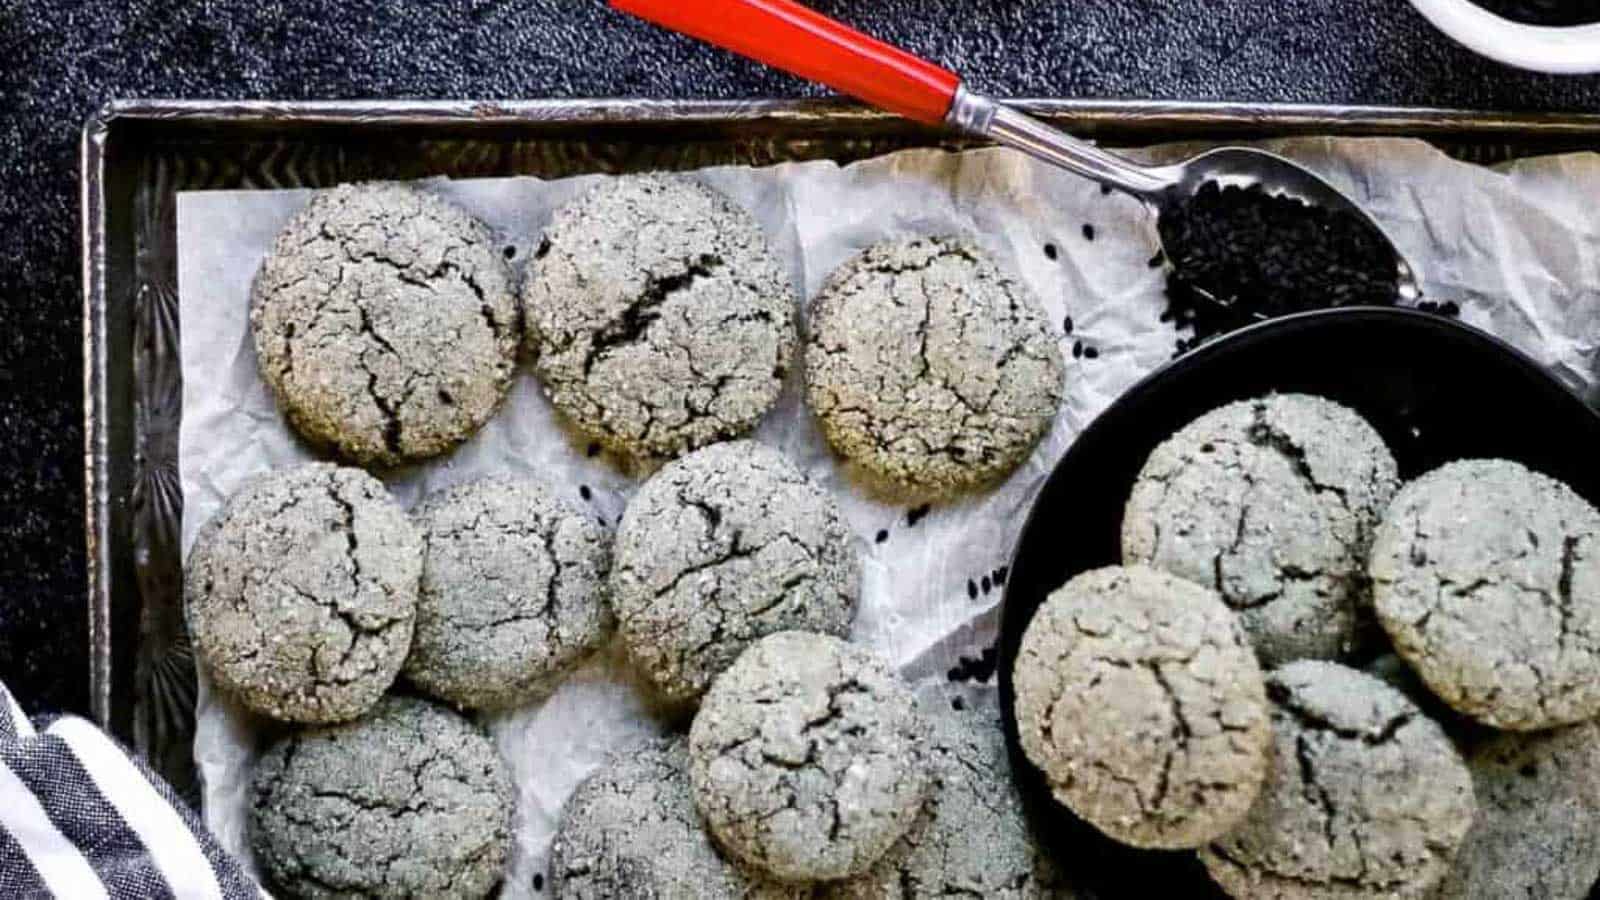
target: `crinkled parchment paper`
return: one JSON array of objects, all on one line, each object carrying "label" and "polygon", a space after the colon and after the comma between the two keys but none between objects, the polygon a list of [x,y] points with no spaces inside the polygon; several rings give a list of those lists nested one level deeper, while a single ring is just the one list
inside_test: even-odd
[{"label": "crinkled parchment paper", "polygon": [[[998,489],[910,517],[906,508],[874,500],[846,480],[803,407],[797,373],[756,437],[784,451],[839,500],[856,534],[863,561],[862,603],[853,634],[915,680],[942,679],[962,656],[975,657],[994,640],[1000,591],[995,584],[1036,490],[1076,434],[1124,389],[1172,356],[1176,333],[1160,321],[1163,273],[1147,264],[1157,248],[1151,216],[1139,203],[1006,150],[946,152],[915,149],[842,167],[829,162],[705,169],[691,174],[751,210],[791,270],[798,300],[813,295],[831,269],[877,240],[932,233],[959,233],[974,237],[1041,297],[1068,363],[1066,399],[1053,429],[1027,462]],[[1502,336],[1583,390],[1593,387],[1592,358],[1600,331],[1600,159],[1590,154],[1523,161],[1499,171],[1458,163],[1417,141],[1300,139],[1269,145],[1309,164],[1371,209],[1421,271],[1426,295],[1460,302],[1464,320]],[[184,394],[180,456],[186,549],[200,526],[250,475],[312,458],[280,418],[256,367],[246,312],[251,280],[274,235],[307,200],[308,191],[186,192],[177,199]],[[512,769],[519,792],[515,850],[505,896],[530,897],[564,798],[611,750],[666,727],[651,718],[614,652],[601,654],[546,701],[483,721]],[[613,526],[637,482],[603,455],[592,457],[558,426],[534,376],[522,370],[502,410],[475,439],[442,460],[383,476],[401,503],[410,506],[427,492],[482,474],[512,472],[542,478]],[[201,682],[195,753],[203,776],[206,820],[231,851],[250,859],[244,833],[250,765],[276,728],[239,711]],[[550,181],[518,178],[429,183],[497,229],[520,266],[553,210],[600,175]],[[1075,342],[1094,352],[1075,356]]]}]

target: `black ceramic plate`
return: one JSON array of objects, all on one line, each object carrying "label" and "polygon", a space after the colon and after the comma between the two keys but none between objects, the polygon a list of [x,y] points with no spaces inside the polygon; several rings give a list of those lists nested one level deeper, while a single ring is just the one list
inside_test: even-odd
[{"label": "black ceramic plate", "polygon": [[1007,739],[1024,796],[1028,798],[1035,827],[1069,873],[1083,873],[1090,887],[1106,898],[1221,897],[1192,853],[1138,851],[1115,843],[1052,802],[1040,774],[1021,756],[1012,710],[1011,662],[1026,626],[1049,591],[1083,570],[1120,563],[1119,539],[1123,505],[1140,468],[1156,445],[1200,414],[1226,403],[1274,392],[1303,392],[1322,396],[1353,408],[1375,426],[1393,451],[1403,478],[1410,478],[1451,460],[1469,457],[1506,457],[1563,480],[1592,502],[1600,497],[1600,417],[1580,398],[1534,362],[1492,336],[1444,317],[1401,309],[1353,308],[1298,314],[1253,326],[1212,342],[1158,370],[1124,394],[1083,432],[1060,460],[1035,503],[1020,538],[1006,586],[999,649],[999,684]]}]

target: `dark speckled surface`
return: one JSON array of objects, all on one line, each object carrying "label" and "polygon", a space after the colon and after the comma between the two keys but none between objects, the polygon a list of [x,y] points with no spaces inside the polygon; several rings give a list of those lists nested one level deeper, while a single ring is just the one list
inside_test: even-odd
[{"label": "dark speckled surface", "polygon": [[[30,709],[86,707],[80,325],[76,150],[79,125],[99,104],[114,97],[561,97],[586,96],[715,97],[782,96],[815,92],[796,81],[616,16],[592,0],[351,0],[341,3],[289,0],[0,0],[0,414],[0,673]],[[960,70],[979,89],[1006,95],[1304,101],[1600,111],[1600,78],[1564,79],[1513,73],[1448,45],[1399,0],[830,0],[817,6]]]}]

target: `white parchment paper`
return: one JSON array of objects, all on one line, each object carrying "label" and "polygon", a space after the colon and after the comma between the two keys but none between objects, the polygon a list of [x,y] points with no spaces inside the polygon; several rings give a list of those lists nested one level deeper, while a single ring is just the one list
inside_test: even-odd
[{"label": "white parchment paper", "polygon": [[[863,560],[862,600],[853,638],[879,652],[914,681],[939,679],[963,657],[978,657],[996,636],[998,580],[1032,499],[1052,465],[1085,425],[1127,387],[1170,357],[1178,334],[1161,322],[1163,274],[1147,264],[1157,248],[1152,217],[1139,203],[1007,150],[907,151],[840,167],[830,162],[705,169],[691,174],[751,210],[789,266],[799,298],[812,296],[831,269],[874,242],[893,237],[955,232],[976,238],[1040,297],[1068,362],[1066,399],[1053,429],[1027,462],[995,491],[935,507],[912,525],[906,509],[873,499],[845,480],[803,407],[797,374],[755,436],[785,452],[838,499],[857,536]],[[1600,156],[1585,154],[1523,161],[1497,171],[1460,163],[1417,141],[1300,139],[1266,145],[1307,163],[1370,208],[1421,272],[1425,295],[1462,304],[1462,318],[1509,340],[1580,389],[1593,388],[1593,360],[1600,329]],[[273,237],[308,199],[308,191],[180,193],[177,218],[184,397],[180,458],[186,550],[198,528],[248,477],[312,458],[280,418],[256,366],[246,313],[251,280]],[[614,651],[603,652],[546,701],[483,720],[512,770],[518,788],[517,841],[505,897],[531,897],[561,806],[571,789],[612,750],[667,727],[650,716]],[[637,482],[603,455],[592,457],[559,427],[532,374],[521,371],[502,410],[473,440],[440,461],[381,476],[406,507],[430,491],[483,474],[511,472],[545,479],[576,500],[585,486],[595,514],[613,525]],[[250,862],[244,830],[250,766],[277,728],[237,710],[202,680],[195,752],[204,782],[205,819],[227,848]],[[522,261],[555,207],[602,175],[547,181],[522,177],[428,184],[491,224]]]}]

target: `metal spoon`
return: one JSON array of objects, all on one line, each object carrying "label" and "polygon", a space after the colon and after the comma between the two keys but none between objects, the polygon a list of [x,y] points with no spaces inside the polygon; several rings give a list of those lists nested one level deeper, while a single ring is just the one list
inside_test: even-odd
[{"label": "metal spoon", "polygon": [[1395,257],[1398,296],[1409,301],[1420,295],[1414,271],[1382,228],[1366,211],[1313,172],[1276,154],[1249,148],[1225,146],[1168,166],[1143,166],[1069,135],[1021,111],[967,89],[956,74],[854,30],[790,0],[610,0],[613,7],[810,80],[817,81],[876,106],[930,125],[944,125],[990,140],[1133,195],[1161,211],[1192,196],[1206,182],[1242,187],[1260,186],[1267,194],[1290,197],[1311,205],[1355,215],[1381,237]]}]

